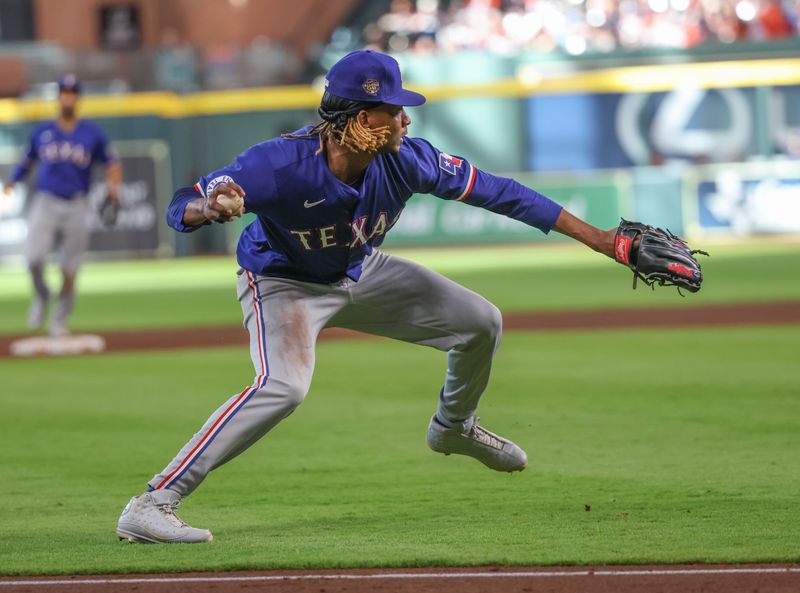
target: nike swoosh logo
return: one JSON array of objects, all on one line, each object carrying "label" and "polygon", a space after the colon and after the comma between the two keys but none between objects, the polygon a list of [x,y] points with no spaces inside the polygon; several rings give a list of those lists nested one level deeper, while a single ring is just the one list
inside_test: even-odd
[{"label": "nike swoosh logo", "polygon": [[310,208],[320,204],[325,201],[326,198],[321,199],[321,200],[311,203],[307,200],[303,203],[305,208]]}]

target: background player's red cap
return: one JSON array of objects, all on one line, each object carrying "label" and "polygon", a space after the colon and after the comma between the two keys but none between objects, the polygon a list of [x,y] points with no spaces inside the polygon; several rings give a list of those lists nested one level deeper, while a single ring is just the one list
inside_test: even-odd
[{"label": "background player's red cap", "polygon": [[332,95],[342,98],[355,101],[384,103],[401,106],[417,106],[425,103],[425,96],[402,88],[402,79],[398,63],[393,57],[370,50],[358,50],[348,54],[333,65],[326,76],[326,91]]},{"label": "background player's red cap", "polygon": [[59,92],[63,92],[65,91],[80,94],[81,90],[81,84],[79,80],[76,75],[72,74],[67,74],[61,78],[58,82]]}]

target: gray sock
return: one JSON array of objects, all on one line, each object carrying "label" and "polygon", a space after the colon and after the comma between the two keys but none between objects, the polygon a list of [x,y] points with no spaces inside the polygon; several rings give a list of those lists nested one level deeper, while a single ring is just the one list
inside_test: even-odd
[{"label": "gray sock", "polygon": [[32,277],[33,282],[33,286],[36,297],[46,303],[50,297],[50,291],[41,274],[33,274]]},{"label": "gray sock", "polygon": [[74,306],[74,293],[66,296],[60,295],[54,310],[52,319],[53,323],[66,326],[70,315]]}]

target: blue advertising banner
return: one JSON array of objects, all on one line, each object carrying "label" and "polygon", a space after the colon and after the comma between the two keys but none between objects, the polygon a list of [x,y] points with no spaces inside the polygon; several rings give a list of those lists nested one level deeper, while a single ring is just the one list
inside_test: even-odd
[{"label": "blue advertising banner", "polygon": [[701,181],[697,187],[697,223],[704,231],[736,233],[741,235],[756,233],[793,233],[800,232],[800,174],[791,177],[768,175],[763,176],[743,175],[733,169],[719,173],[714,179]]},{"label": "blue advertising banner", "polygon": [[649,93],[544,95],[527,98],[528,167],[535,171],[585,170],[654,165],[677,161],[698,165],[726,162],[742,162],[755,157],[800,157],[800,86],[714,89],[687,87],[667,92]]}]

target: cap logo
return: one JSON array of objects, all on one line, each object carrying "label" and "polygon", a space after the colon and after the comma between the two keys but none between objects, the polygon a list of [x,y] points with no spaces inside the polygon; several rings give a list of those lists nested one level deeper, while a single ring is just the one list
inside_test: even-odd
[{"label": "cap logo", "polygon": [[363,83],[362,87],[365,93],[369,96],[373,97],[377,95],[380,89],[380,83],[376,80],[372,79],[368,79]]}]

